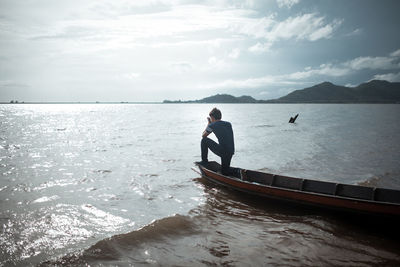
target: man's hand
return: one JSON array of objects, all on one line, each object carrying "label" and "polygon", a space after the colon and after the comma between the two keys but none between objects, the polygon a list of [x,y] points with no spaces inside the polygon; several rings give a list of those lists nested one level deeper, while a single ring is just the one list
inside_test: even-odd
[{"label": "man's hand", "polygon": [[[203,138],[208,136],[208,135],[211,133],[207,132],[207,128],[206,127],[206,131],[205,129],[202,135]],[[211,118],[209,117],[207,117],[207,121],[208,121],[207,127],[208,127],[208,126],[211,122]]]}]

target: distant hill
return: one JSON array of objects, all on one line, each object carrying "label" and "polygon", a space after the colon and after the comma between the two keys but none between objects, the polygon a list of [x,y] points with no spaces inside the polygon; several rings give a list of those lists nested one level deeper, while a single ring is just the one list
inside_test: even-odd
[{"label": "distant hill", "polygon": [[181,100],[176,101],[164,100],[163,103],[255,103],[258,101],[257,100],[250,96],[243,96],[237,97],[227,94],[219,94],[212,96],[208,97],[198,100],[181,101]]},{"label": "distant hill", "polygon": [[271,103],[400,103],[400,83],[393,83],[386,81],[374,80],[369,82],[361,84],[356,87],[348,87],[335,85],[329,82],[325,82],[305,89],[294,91],[283,97],[277,99],[264,101]]},{"label": "distant hill", "polygon": [[198,100],[182,101],[176,101],[164,100],[164,103],[400,103],[400,83],[396,82],[392,83],[387,81],[373,80],[369,82],[361,84],[356,87],[348,87],[335,85],[329,82],[324,82],[311,87],[298,90],[292,92],[287,95],[277,99],[267,100],[257,100],[250,96],[245,96],[237,97],[226,94],[219,94]]}]

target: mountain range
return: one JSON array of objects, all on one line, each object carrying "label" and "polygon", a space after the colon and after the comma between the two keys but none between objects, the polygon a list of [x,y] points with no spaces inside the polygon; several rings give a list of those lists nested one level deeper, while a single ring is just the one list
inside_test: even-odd
[{"label": "mountain range", "polygon": [[372,81],[358,85],[357,87],[349,87],[336,85],[329,82],[324,82],[311,87],[293,91],[287,95],[277,99],[265,100],[257,100],[250,96],[243,96],[237,97],[226,94],[219,94],[198,100],[181,101],[181,100],[176,101],[166,100],[162,103],[400,103],[400,82],[391,82],[379,80],[372,80]]}]

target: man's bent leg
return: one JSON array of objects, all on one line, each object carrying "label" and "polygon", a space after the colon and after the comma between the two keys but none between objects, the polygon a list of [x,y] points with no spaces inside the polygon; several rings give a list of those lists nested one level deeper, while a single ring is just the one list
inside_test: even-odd
[{"label": "man's bent leg", "polygon": [[202,138],[201,143],[201,156],[202,162],[208,162],[208,147],[206,139],[208,138]]},{"label": "man's bent leg", "polygon": [[214,153],[219,156],[221,156],[221,150],[220,145],[211,139],[206,137],[203,137],[201,141],[201,157],[203,162],[208,162],[208,147]]}]

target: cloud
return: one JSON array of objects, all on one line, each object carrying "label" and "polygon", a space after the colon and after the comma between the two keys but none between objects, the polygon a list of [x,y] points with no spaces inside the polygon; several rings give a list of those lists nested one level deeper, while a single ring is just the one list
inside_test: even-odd
[{"label": "cloud", "polygon": [[395,51],[390,54],[391,57],[400,57],[400,49],[399,49]]},{"label": "cloud", "polygon": [[[343,66],[356,71],[367,69],[374,70],[391,70],[400,68],[400,62],[399,64],[400,56],[400,49],[399,49],[389,54],[389,56],[373,57],[368,56],[366,57],[359,57],[348,61],[342,64]],[[376,76],[383,77],[387,75],[387,77],[393,79],[394,77],[392,72],[391,74],[376,75]]]},{"label": "cloud", "polygon": [[349,83],[345,84],[345,87],[357,87],[357,85]]},{"label": "cloud", "polygon": [[[311,77],[318,76],[338,77],[352,74],[354,72],[366,69],[375,70],[383,70],[400,69],[400,66],[398,62],[400,55],[400,49],[392,53],[391,53],[389,57],[360,57],[341,63],[335,64],[329,63],[321,64],[318,68],[313,68],[307,67],[302,71],[296,72],[286,75],[287,78],[297,80],[306,79]],[[392,74],[388,74],[387,76],[383,75],[376,75],[382,78],[384,77],[388,77],[388,79],[394,79],[397,77]]]},{"label": "cloud", "polygon": [[193,65],[187,62],[175,62],[170,65],[172,70],[178,73],[186,73],[193,69]]},{"label": "cloud", "polygon": [[[37,27],[32,33],[32,39],[58,38],[71,39],[95,38],[110,39],[123,36],[128,36],[132,40],[140,38],[165,37],[179,34],[203,31],[208,30],[227,29],[234,25],[239,24],[252,12],[242,9],[220,9],[203,5],[172,5],[168,8],[160,11],[156,10],[148,13],[113,12],[113,16],[98,17],[94,16],[87,16],[83,18],[73,16],[59,20],[52,24],[41,28]],[[105,10],[97,7],[93,9],[100,13]]]},{"label": "cloud", "polygon": [[258,54],[269,51],[272,45],[272,43],[267,43],[269,42],[263,43],[258,42],[258,43],[250,47],[248,50],[251,52]]},{"label": "cloud", "polygon": [[331,23],[316,29],[315,31],[310,34],[309,39],[310,41],[314,41],[325,38],[326,39],[330,38],[335,29],[339,27],[342,24],[343,20],[340,20],[336,19]]},{"label": "cloud", "polygon": [[266,96],[271,94],[271,92],[269,91],[261,91],[259,94],[259,95]]},{"label": "cloud", "polygon": [[237,80],[229,79],[221,82],[203,86],[201,86],[206,88],[225,89],[234,89],[253,88],[257,88],[269,86],[274,85],[301,85],[309,83],[307,79],[316,77],[321,76],[334,77],[338,77],[350,74],[351,70],[346,68],[342,68],[336,67],[331,64],[323,64],[316,69],[307,68],[303,71],[280,75],[267,75],[262,77]]},{"label": "cloud", "polygon": [[365,69],[378,70],[385,70],[397,68],[399,67],[398,63],[395,63],[396,59],[395,57],[359,57],[357,58],[349,61],[344,64],[346,66],[354,70],[361,70]]},{"label": "cloud", "polygon": [[229,53],[228,57],[233,59],[237,59],[239,57],[240,53],[240,49],[236,48],[235,48]]},{"label": "cloud", "polygon": [[276,24],[266,37],[267,40],[272,41],[276,41],[282,39],[291,39],[315,41],[324,38],[330,38],[333,32],[342,22],[341,20],[335,20],[330,23],[325,23],[325,18],[321,17],[314,13],[310,13],[294,17],[290,17],[284,21]]},{"label": "cloud", "polygon": [[[88,88],[82,91],[91,92],[92,88],[120,88],[127,91],[127,96],[134,98],[142,96],[132,94],[132,88],[166,91],[170,88],[193,88],[202,83],[208,88],[261,88],[267,92],[272,86],[292,88],[326,78],[357,74],[395,80],[399,71],[400,49],[386,54],[363,54],[363,51],[379,51],[379,45],[369,43],[355,52],[344,43],[352,38],[343,38],[346,33],[353,36],[370,30],[368,22],[353,26],[354,21],[339,9],[326,9],[326,5],[296,0],[243,1],[237,0],[200,1],[188,0],[139,0],[135,1],[117,0],[80,1],[76,0],[56,2],[50,0],[30,1],[23,3],[7,0],[0,3],[0,60],[4,70],[0,75],[0,80],[12,80],[28,83],[33,92],[48,91],[56,84],[58,88]],[[318,42],[335,37],[339,32],[341,38],[339,43],[321,47]],[[21,86],[15,83],[2,81],[0,87],[9,88]],[[329,54],[320,54],[325,49],[331,50]],[[109,96],[116,94],[116,90],[110,90]],[[346,49],[339,57],[334,54]],[[386,38],[388,44],[395,41]],[[320,58],[331,58],[322,62]],[[334,58],[346,58],[339,61]],[[307,43],[313,43],[311,48]]]},{"label": "cloud", "polygon": [[331,38],[334,32],[343,22],[344,20],[336,19],[328,23],[325,18],[314,13],[309,13],[307,14],[299,15],[294,17],[290,17],[283,21],[276,21],[273,15],[260,19],[259,23],[253,22],[249,24],[253,26],[248,25],[242,28],[240,32],[247,34],[259,39],[261,38],[265,39],[265,42],[257,42],[257,44],[250,47],[249,52],[260,53],[269,51],[273,44],[282,40],[291,40],[289,39],[301,40],[316,41],[322,39],[327,39]]},{"label": "cloud", "polygon": [[[258,18],[253,18],[245,17],[241,19],[231,23],[229,26],[230,31],[239,34],[250,36],[256,38],[264,38],[268,35],[271,28],[278,23],[275,19],[275,15],[273,14],[266,17]],[[253,15],[252,13],[247,15]]]},{"label": "cloud", "polygon": [[[14,20],[23,23],[18,26],[13,25],[13,31],[24,30],[28,34],[22,35],[29,40],[62,42],[71,41],[76,49],[87,49],[98,50],[127,48],[137,45],[166,46],[170,44],[190,45],[196,42],[205,42],[202,38],[206,32],[214,31],[223,39],[230,39],[244,36],[254,38],[253,44],[248,51],[256,53],[268,51],[276,41],[292,39],[314,41],[331,37],[336,28],[342,23],[339,19],[327,23],[324,18],[314,13],[295,16],[282,21],[277,20],[275,13],[261,17],[259,11],[248,8],[254,5],[250,1],[244,5],[221,1],[225,4],[215,5],[187,4],[181,4],[181,1],[153,0],[149,1],[114,1],[86,2],[78,5],[82,8],[76,8],[76,3],[69,4],[64,3],[59,9],[56,5],[46,5],[41,13],[55,14],[62,12],[62,18],[51,15],[51,23],[44,23],[45,17],[39,24],[36,20],[28,25],[25,20],[16,17]],[[294,0],[278,1],[278,5],[290,7],[300,1]],[[201,37],[196,41],[191,38],[181,38],[191,34],[196,34]]]},{"label": "cloud", "polygon": [[288,80],[285,76],[279,76],[268,75],[262,77],[237,80],[229,79],[224,81],[211,84],[200,85],[199,88],[203,88],[224,89],[242,89],[257,88],[264,87],[272,85],[294,85],[303,84],[303,82],[293,81]]},{"label": "cloud", "polygon": [[329,64],[322,64],[317,68],[313,69],[311,68],[307,68],[303,71],[296,72],[286,75],[287,78],[290,79],[298,80],[305,79],[315,76],[319,75],[320,76],[324,76],[337,77],[345,75],[350,74],[351,70],[347,68],[343,68],[339,66],[334,66],[333,64],[327,63]]},{"label": "cloud", "polygon": [[362,34],[363,30],[359,28],[356,29],[351,32],[345,35],[348,36],[357,36]]},{"label": "cloud", "polygon": [[223,44],[230,43],[228,42],[240,41],[240,39],[236,37],[232,37],[234,38],[220,38],[210,39],[190,40],[178,41],[160,42],[156,42],[149,44],[141,43],[140,46],[144,46],[148,47],[149,46],[155,48],[171,47],[176,46],[176,47],[201,46],[209,46],[214,48],[218,48],[219,47]]},{"label": "cloud", "polygon": [[[312,83],[309,79],[318,80],[322,77],[340,77],[352,74],[356,72],[367,68],[369,69],[376,70],[399,69],[400,67],[394,62],[399,58],[400,50],[397,50],[388,57],[361,57],[342,63],[332,64],[334,63],[326,63],[314,68],[310,67],[306,67],[303,71],[299,71],[281,75],[267,75],[262,77],[237,80],[230,79],[217,83],[201,86],[206,88],[225,89],[259,88],[274,85],[292,85],[296,86]],[[378,79],[392,81],[400,81],[400,73],[389,73],[385,74],[375,75],[373,79]]]},{"label": "cloud", "polygon": [[277,3],[280,8],[285,7],[290,9],[293,5],[297,4],[301,1],[299,0],[277,0]]},{"label": "cloud", "polygon": [[142,76],[140,75],[142,74],[133,72],[131,73],[127,73],[121,74],[116,77],[119,79],[135,80],[136,80]]},{"label": "cloud", "polygon": [[400,72],[396,73],[391,73],[375,75],[372,79],[373,80],[385,80],[391,82],[400,82]]},{"label": "cloud", "polygon": [[229,66],[225,61],[224,59],[218,58],[213,56],[208,59],[208,63],[211,68],[211,70],[225,70],[229,68]]},{"label": "cloud", "polygon": [[0,80],[0,88],[9,88],[13,89],[20,88],[27,88],[30,86],[27,84],[23,83],[12,80]]}]

